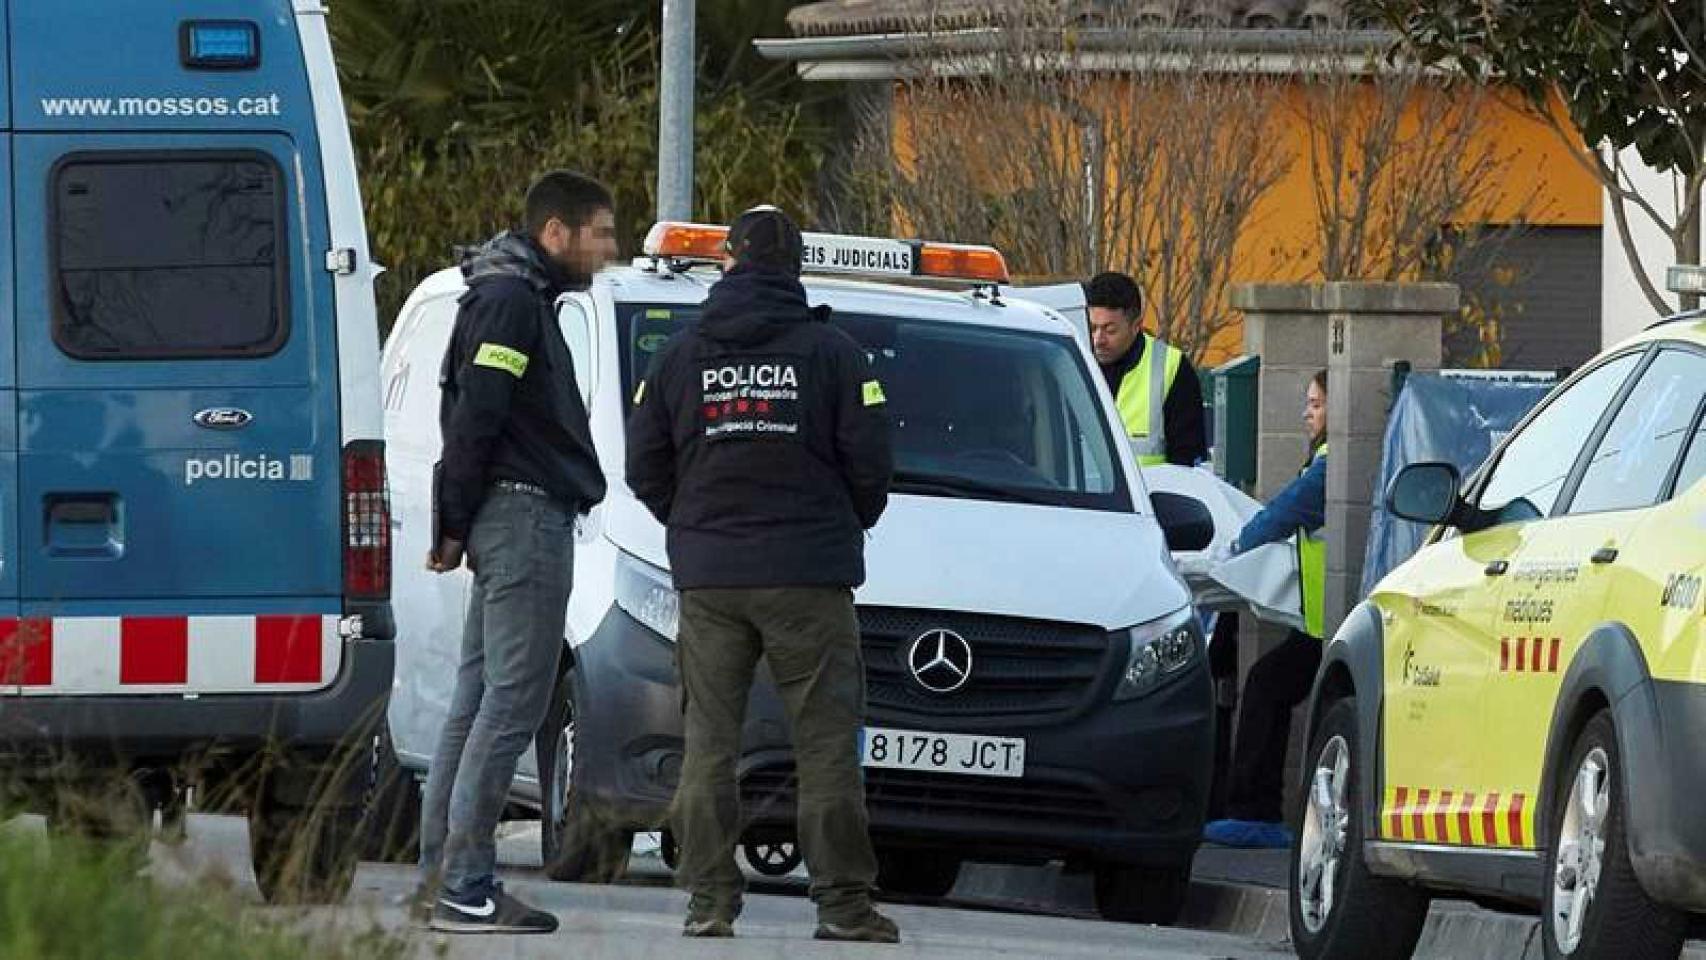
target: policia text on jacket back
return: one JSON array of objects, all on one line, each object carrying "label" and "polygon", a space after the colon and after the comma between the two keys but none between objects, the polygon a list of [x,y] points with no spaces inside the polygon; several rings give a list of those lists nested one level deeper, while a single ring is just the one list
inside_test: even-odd
[{"label": "policia text on jacket back", "polygon": [[741,827],[735,769],[748,694],[760,655],[767,661],[790,716],[799,782],[798,827],[819,914],[818,938],[896,942],[898,929],[870,906],[877,864],[869,837],[858,744],[864,706],[864,668],[851,589],[864,581],[863,540],[885,508],[892,464],[885,398],[859,345],[809,306],[799,276],[803,244],[797,227],[773,207],[744,213],[730,229],[728,275],[711,289],[699,325],[685,329],[661,350],[638,389],[628,427],[627,479],[636,494],[667,527],[671,573],[682,598],[678,658],[686,711],[686,753],[673,816],[681,847],[681,883],[691,891],[686,936],[730,936],[741,907],[743,880],[733,858]]},{"label": "policia text on jacket back", "polygon": [[1167,463],[1190,467],[1209,458],[1200,382],[1192,364],[1181,350],[1142,331],[1142,296],[1136,283],[1124,274],[1109,272],[1098,275],[1085,285],[1093,348],[1141,467]]},{"label": "policia text on jacket back", "polygon": [[422,808],[421,865],[424,892],[437,895],[431,919],[434,929],[452,932],[551,932],[557,920],[506,895],[495,879],[495,832],[519,758],[545,717],[556,679],[572,578],[574,519],[604,499],[605,485],[567,344],[556,321],[555,299],[566,290],[586,287],[595,271],[616,255],[612,201],[605,187],[577,174],[556,171],[541,178],[526,195],[526,230],[501,233],[462,266],[467,283],[440,375],[443,457],[434,484],[436,543],[427,565],[440,574],[458,568],[465,554],[473,576],[454,693],[427,779]]}]

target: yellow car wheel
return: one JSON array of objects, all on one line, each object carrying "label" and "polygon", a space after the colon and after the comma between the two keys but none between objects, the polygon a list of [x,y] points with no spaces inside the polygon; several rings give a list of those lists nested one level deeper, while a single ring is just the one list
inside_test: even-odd
[{"label": "yellow car wheel", "polygon": [[1546,956],[1552,960],[1615,957],[1624,960],[1674,960],[1680,953],[1685,933],[1686,915],[1653,902],[1639,884],[1629,858],[1623,804],[1622,768],[1611,715],[1602,711],[1589,721],[1578,738],[1567,765],[1554,773],[1542,930]]},{"label": "yellow car wheel", "polygon": [[1357,708],[1355,698],[1343,698],[1330,706],[1316,729],[1310,749],[1300,821],[1295,823],[1289,898],[1291,936],[1298,955],[1305,960],[1408,960],[1420,936],[1430,900],[1423,890],[1399,881],[1377,877],[1368,872],[1363,856],[1362,790],[1371,759],[1357,739]]}]

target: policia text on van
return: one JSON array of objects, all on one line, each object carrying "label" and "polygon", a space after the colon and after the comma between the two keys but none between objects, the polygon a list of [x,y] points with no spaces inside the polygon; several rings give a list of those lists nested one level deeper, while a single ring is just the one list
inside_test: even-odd
[{"label": "policia text on van", "polygon": [[[392,684],[390,524],[378,388],[377,327],[357,180],[323,10],[304,0],[157,3],[146,0],[59,0],[12,4],[0,23],[11,114],[0,107],[0,159],[11,164],[0,199],[0,272],[17,278],[0,321],[0,462],[17,472],[0,503],[0,769],[54,827],[110,837],[146,831],[154,807],[177,810],[187,781],[205,798],[247,797],[254,872],[269,899],[335,899],[350,883],[372,734]],[[135,101],[129,92],[163,90],[173,98]],[[68,787],[67,767],[88,775]]]}]

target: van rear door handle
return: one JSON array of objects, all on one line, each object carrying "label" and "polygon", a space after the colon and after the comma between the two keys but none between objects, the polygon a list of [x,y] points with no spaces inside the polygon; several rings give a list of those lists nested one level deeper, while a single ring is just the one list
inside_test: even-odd
[{"label": "van rear door handle", "polygon": [[1486,566],[1484,571],[1486,575],[1494,577],[1503,575],[1509,570],[1509,564],[1507,560],[1500,559],[1492,561]]},{"label": "van rear door handle", "polygon": [[1609,564],[1615,562],[1619,555],[1618,548],[1611,546],[1607,546],[1599,549],[1590,558],[1592,563],[1597,564]]},{"label": "van rear door handle", "polygon": [[45,551],[52,558],[121,559],[124,553],[124,516],[119,496],[115,493],[49,493],[43,499],[45,518]]}]

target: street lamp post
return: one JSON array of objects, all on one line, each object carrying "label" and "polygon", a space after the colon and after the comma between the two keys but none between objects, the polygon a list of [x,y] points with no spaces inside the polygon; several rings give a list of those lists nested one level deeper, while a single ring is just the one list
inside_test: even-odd
[{"label": "street lamp post", "polygon": [[694,164],[695,0],[663,0],[663,17],[657,198],[659,220],[688,220],[692,217]]}]

